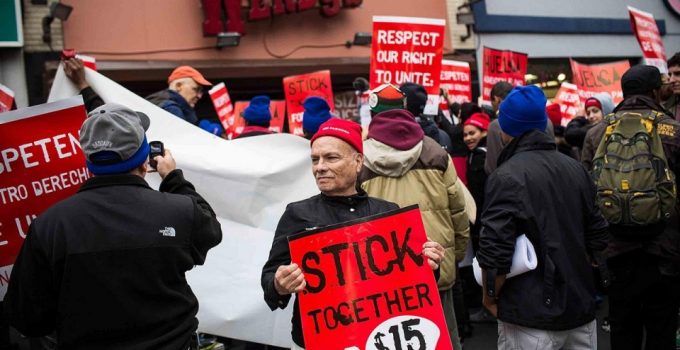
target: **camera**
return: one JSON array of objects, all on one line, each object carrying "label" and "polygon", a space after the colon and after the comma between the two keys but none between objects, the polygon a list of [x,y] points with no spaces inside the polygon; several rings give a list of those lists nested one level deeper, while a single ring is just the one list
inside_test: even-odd
[{"label": "camera", "polygon": [[150,166],[155,170],[157,166],[157,162],[153,159],[157,156],[164,156],[164,144],[160,141],[151,141],[149,144],[150,148],[149,161]]}]

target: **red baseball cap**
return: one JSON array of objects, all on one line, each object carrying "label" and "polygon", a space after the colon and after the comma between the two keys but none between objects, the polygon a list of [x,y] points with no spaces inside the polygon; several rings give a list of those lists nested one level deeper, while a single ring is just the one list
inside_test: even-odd
[{"label": "red baseball cap", "polygon": [[480,112],[472,114],[464,123],[464,127],[466,125],[472,125],[484,131],[488,130],[489,125],[490,123],[490,119],[488,115],[484,113],[478,113]]},{"label": "red baseball cap", "polygon": [[174,70],[168,78],[168,83],[169,83],[177,79],[184,78],[188,77],[193,79],[197,84],[205,86],[212,86],[213,84],[206,80],[203,75],[191,66],[179,66]]},{"label": "red baseball cap", "polygon": [[310,141],[310,147],[316,139],[325,136],[330,136],[338,138],[349,144],[360,153],[363,154],[363,143],[361,125],[355,122],[338,118],[332,118],[320,125],[318,131],[314,135]]}]

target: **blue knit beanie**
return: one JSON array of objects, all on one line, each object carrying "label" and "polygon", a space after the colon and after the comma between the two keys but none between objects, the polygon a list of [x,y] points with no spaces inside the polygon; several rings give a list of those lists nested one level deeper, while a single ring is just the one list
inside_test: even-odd
[{"label": "blue knit beanie", "polygon": [[534,85],[528,86],[519,86],[514,88],[506,97],[500,105],[498,119],[501,130],[505,133],[513,137],[518,137],[527,131],[534,129],[545,131],[547,124],[546,104],[547,100],[542,90]]},{"label": "blue knit beanie", "polygon": [[331,118],[330,107],[324,98],[316,96],[311,96],[303,101],[304,112],[302,122],[303,130],[310,133],[316,133],[322,123]]},{"label": "blue knit beanie", "polygon": [[270,104],[270,100],[268,96],[263,95],[259,95],[254,97],[250,102],[249,106],[244,110],[243,115],[244,119],[248,122],[252,124],[264,124],[269,123],[271,119]]}]

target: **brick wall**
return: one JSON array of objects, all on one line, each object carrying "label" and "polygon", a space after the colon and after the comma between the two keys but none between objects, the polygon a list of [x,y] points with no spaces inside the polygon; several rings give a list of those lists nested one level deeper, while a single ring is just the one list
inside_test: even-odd
[{"label": "brick wall", "polygon": [[[23,0],[23,27],[25,44],[24,49],[27,52],[44,52],[49,51],[49,47],[42,40],[42,18],[49,14],[49,5],[33,5],[30,0]],[[63,39],[62,22],[58,19],[54,19],[51,25],[52,47],[54,51],[61,51],[63,48]]]},{"label": "brick wall", "polygon": [[[461,36],[467,35],[466,26],[457,24],[456,18],[457,8],[469,0],[447,0],[448,21],[449,25],[450,33],[452,40],[452,47],[455,49],[476,49],[476,35],[472,31],[472,36],[464,41],[461,40]],[[460,11],[470,11],[469,9],[465,8]]]}]

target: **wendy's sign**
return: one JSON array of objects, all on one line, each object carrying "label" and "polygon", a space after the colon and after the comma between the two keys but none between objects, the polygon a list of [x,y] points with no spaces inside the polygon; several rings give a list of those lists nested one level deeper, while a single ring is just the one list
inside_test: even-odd
[{"label": "wendy's sign", "polygon": [[362,4],[363,0],[271,0],[267,1],[259,0],[251,0],[246,8],[247,12],[246,16],[241,16],[242,4],[242,0],[201,0],[202,5],[205,17],[203,24],[203,30],[204,36],[214,36],[221,32],[237,32],[241,34],[245,34],[245,19],[252,21],[262,20],[277,16],[288,14],[297,13],[319,8],[321,14],[326,17],[331,17],[337,15],[342,8],[351,8],[356,7]]}]

